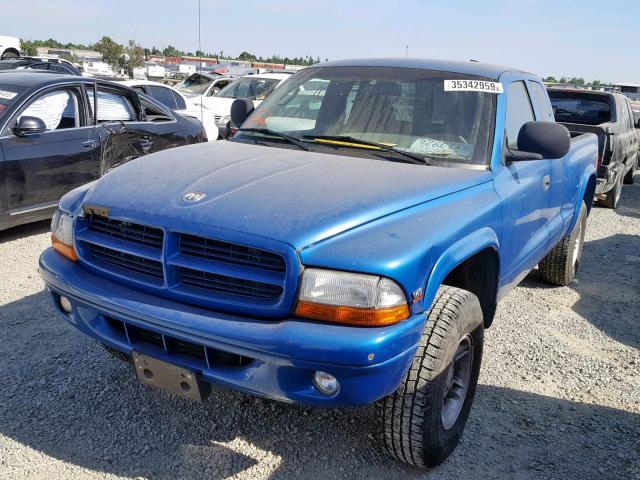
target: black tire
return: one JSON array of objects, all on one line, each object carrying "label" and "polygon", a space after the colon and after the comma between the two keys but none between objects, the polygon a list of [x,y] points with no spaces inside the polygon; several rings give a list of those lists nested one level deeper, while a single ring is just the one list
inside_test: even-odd
[{"label": "black tire", "polygon": [[636,161],[632,167],[626,174],[623,180],[623,183],[629,185],[634,183],[634,175],[638,167],[639,162],[637,158]]},{"label": "black tire", "polygon": [[125,353],[106,345],[102,344],[101,344],[106,351],[113,357],[123,362],[129,363],[133,363],[132,361],[132,357],[128,354]]},{"label": "black tire", "polygon": [[[411,368],[397,390],[383,401],[383,424],[385,444],[388,452],[399,460],[418,467],[433,467],[444,461],[458,445],[468,417],[476,388],[482,355],[484,326],[482,311],[477,297],[466,290],[443,285],[438,291],[424,328]],[[468,358],[467,385],[463,393],[459,389],[459,385],[451,381],[456,375],[458,363],[452,362],[462,343],[467,341],[470,348],[466,358],[463,354],[460,359]],[[457,416],[446,415],[445,401],[455,397],[452,385],[458,390]],[[445,428],[445,422],[450,424]]]},{"label": "black tire", "polygon": [[569,233],[547,254],[539,264],[539,272],[543,280],[558,286],[565,286],[570,284],[574,279],[578,270],[579,264],[583,249],[587,220],[587,209],[586,204],[582,202],[577,223],[571,232]]},{"label": "black tire", "polygon": [[4,53],[1,58],[3,60],[8,59],[12,59],[19,58],[19,54],[16,53],[12,51],[7,51],[9,52],[4,52]]},{"label": "black tire", "polygon": [[618,205],[621,196],[622,190],[622,182],[618,181],[612,190],[606,193],[602,199],[597,199],[596,205],[611,209],[616,209]]}]

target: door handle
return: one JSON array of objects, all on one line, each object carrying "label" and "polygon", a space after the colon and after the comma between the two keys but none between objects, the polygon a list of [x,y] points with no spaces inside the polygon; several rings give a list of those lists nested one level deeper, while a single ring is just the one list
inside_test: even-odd
[{"label": "door handle", "polygon": [[92,140],[89,140],[84,142],[83,141],[82,146],[85,148],[92,148],[96,146],[97,145],[96,141]]},{"label": "door handle", "polygon": [[544,191],[548,191],[551,182],[550,181],[550,177],[549,175],[545,175],[543,178],[543,189]]}]

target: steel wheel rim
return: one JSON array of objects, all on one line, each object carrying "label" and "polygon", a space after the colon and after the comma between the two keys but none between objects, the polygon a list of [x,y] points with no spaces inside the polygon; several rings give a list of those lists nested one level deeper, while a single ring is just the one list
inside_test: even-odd
[{"label": "steel wheel rim", "polygon": [[466,335],[459,343],[454,354],[453,359],[445,374],[446,376],[445,393],[441,413],[441,420],[443,428],[447,430],[453,427],[457,420],[464,405],[470,382],[473,363],[473,343],[470,335]]}]

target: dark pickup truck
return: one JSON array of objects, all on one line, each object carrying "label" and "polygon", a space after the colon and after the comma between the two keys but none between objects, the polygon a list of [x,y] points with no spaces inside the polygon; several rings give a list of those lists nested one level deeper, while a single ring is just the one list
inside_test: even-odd
[{"label": "dark pickup truck", "polygon": [[631,104],[628,98],[621,94],[581,90],[549,89],[549,94],[556,122],[563,123],[568,129],[573,137],[588,132],[598,135],[599,148],[596,195],[597,204],[609,208],[616,208],[621,195],[623,184],[631,184],[639,161],[639,135],[635,129],[640,127],[640,120],[635,120]]}]

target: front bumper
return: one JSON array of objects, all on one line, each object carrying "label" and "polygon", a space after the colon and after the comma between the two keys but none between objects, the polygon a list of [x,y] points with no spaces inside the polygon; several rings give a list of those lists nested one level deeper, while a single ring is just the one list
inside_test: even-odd
[{"label": "front bumper", "polygon": [[[76,328],[106,345],[127,353],[138,351],[199,373],[203,380],[253,394],[282,401],[310,405],[344,406],[368,404],[393,392],[405,375],[411,363],[423,328],[424,314],[414,316],[394,326],[377,328],[354,327],[307,321],[295,318],[283,320],[264,320],[230,315],[179,303],[129,288],[90,273],[79,265],[64,258],[48,248],[40,257],[40,270],[57,306],[60,294],[66,296],[72,303],[72,313],[59,312]],[[340,390],[330,397],[322,394],[312,386],[312,375],[319,369],[335,376],[340,382]],[[243,360],[233,365],[215,359],[230,357]],[[175,351],[171,345],[188,346]]]}]

